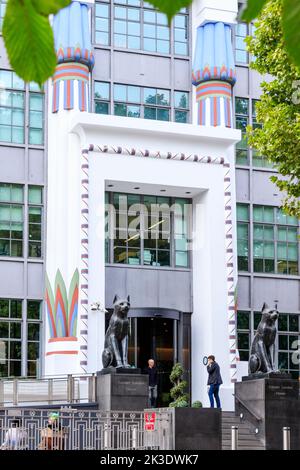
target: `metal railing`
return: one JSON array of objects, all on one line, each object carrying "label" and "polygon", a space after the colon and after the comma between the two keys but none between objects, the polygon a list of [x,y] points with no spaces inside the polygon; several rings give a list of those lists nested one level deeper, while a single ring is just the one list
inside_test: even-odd
[{"label": "metal railing", "polygon": [[70,375],[51,377],[47,377],[39,379],[29,379],[25,378],[11,379],[4,379],[0,380],[0,406],[4,407],[8,406],[49,405],[69,403],[70,404],[96,402],[96,374],[86,374],[84,375]]},{"label": "metal railing", "polygon": [[0,409],[0,450],[105,450],[118,449],[125,450],[129,449],[138,450],[173,450],[173,440],[172,436],[173,424],[172,419],[173,415],[170,409],[157,413],[150,411],[124,412],[80,411],[67,408],[53,411],[38,409]]},{"label": "metal railing", "polygon": [[236,394],[234,394],[234,396],[239,403],[255,418],[257,422],[261,422],[262,421],[262,417],[257,414],[251,407]]}]

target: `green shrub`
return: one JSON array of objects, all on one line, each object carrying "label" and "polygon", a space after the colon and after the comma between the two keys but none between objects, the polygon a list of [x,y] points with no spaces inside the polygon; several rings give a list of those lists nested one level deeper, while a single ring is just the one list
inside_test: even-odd
[{"label": "green shrub", "polygon": [[173,368],[170,375],[170,381],[172,382],[173,386],[170,391],[170,395],[173,400],[169,405],[169,407],[188,407],[188,401],[189,399],[187,393],[184,392],[187,386],[187,382],[181,379],[184,371],[182,366],[180,363],[176,363]]},{"label": "green shrub", "polygon": [[195,401],[194,403],[193,401],[192,408],[202,408],[203,406],[201,402],[199,401]]}]

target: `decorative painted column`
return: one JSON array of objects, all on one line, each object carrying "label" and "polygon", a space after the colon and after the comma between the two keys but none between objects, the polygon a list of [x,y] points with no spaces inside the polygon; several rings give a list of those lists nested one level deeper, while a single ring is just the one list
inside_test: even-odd
[{"label": "decorative painted column", "polygon": [[45,303],[46,307],[45,350],[45,374],[50,375],[81,373],[88,372],[87,344],[88,324],[88,294],[86,286],[87,275],[81,253],[81,245],[88,242],[80,239],[81,215],[88,217],[87,200],[82,201],[81,192],[82,177],[81,172],[81,156],[76,150],[76,138],[70,131],[70,124],[76,112],[89,111],[89,100],[90,76],[94,63],[91,42],[89,6],[83,1],[73,1],[69,6],[59,11],[53,21],[54,38],[57,55],[57,67],[49,87],[48,146],[47,236],[46,271],[46,286]]},{"label": "decorative painted column", "polygon": [[57,65],[53,80],[52,112],[55,113],[62,109],[68,110],[75,109],[82,111],[89,111],[89,77],[94,65],[94,57],[92,51],[89,25],[88,10],[88,6],[80,2],[74,1],[70,6],[60,11],[54,18],[53,26],[57,56]]},{"label": "decorative painted column", "polygon": [[229,128],[233,127],[233,117],[232,90],[236,80],[231,33],[231,26],[222,22],[209,22],[198,27],[192,74],[192,82],[196,89],[196,98],[198,105],[198,124],[204,126],[211,126],[215,127],[220,126]]}]

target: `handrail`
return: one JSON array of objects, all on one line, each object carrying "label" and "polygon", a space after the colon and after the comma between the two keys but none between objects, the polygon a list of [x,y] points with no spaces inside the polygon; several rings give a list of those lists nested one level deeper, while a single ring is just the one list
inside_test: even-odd
[{"label": "handrail", "polygon": [[7,379],[0,380],[0,406],[11,404],[14,406],[27,403],[43,403],[47,404],[63,402],[64,403],[77,403],[86,402],[91,403],[96,401],[96,374],[73,375],[69,375],[50,377],[39,379],[30,378],[24,379],[16,378],[7,380]]},{"label": "handrail", "polygon": [[234,396],[243,407],[246,408],[247,411],[259,422],[263,421],[262,420],[262,417],[260,416],[254,411],[249,407],[249,405],[244,402],[238,395],[234,394],[233,394]]}]

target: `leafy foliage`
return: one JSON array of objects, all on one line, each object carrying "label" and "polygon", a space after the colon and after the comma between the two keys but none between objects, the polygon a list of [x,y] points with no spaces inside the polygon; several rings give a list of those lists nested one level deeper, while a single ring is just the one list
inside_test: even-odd
[{"label": "leafy foliage", "polygon": [[249,22],[256,18],[259,14],[264,6],[266,2],[266,0],[248,0],[248,2],[246,6],[243,10],[241,17],[243,21]]},{"label": "leafy foliage", "polygon": [[170,394],[174,401],[170,403],[170,407],[188,407],[188,395],[184,392],[187,386],[187,382],[182,379],[184,371],[182,366],[179,362],[173,366],[172,371],[170,375],[170,380],[173,385],[172,389],[170,390]]},{"label": "leafy foliage", "polygon": [[283,30],[283,7],[285,0],[269,0],[257,21],[255,37],[248,38],[248,48],[255,57],[252,67],[261,74],[268,74],[272,76],[262,84],[262,92],[261,100],[256,107],[258,121],[262,123],[262,128],[248,129],[249,137],[249,143],[272,162],[274,163],[279,172],[279,176],[273,176],[272,181],[276,183],[279,189],[286,194],[284,205],[285,209],[293,215],[300,217],[300,114],[299,106],[300,100],[300,68],[295,65],[290,58],[285,47],[285,40]]},{"label": "leafy foliage", "polygon": [[201,408],[203,407],[202,402],[198,401],[196,401],[192,403],[192,408]]},{"label": "leafy foliage", "polygon": [[25,81],[34,81],[40,85],[53,75],[56,64],[56,56],[54,46],[54,41],[53,32],[49,22],[48,15],[56,12],[61,8],[67,6],[71,0],[8,0],[3,25],[3,34],[5,45],[11,65],[17,74]]},{"label": "leafy foliage", "polygon": [[169,25],[171,21],[173,16],[177,14],[180,10],[181,8],[188,7],[192,2],[192,0],[147,0],[148,2],[149,3],[162,12],[165,13],[168,19]]},{"label": "leafy foliage", "polygon": [[[283,0],[281,15],[282,15],[282,21],[283,33],[285,40],[284,45],[290,57],[296,65],[300,66],[300,30],[299,26],[300,22],[300,2],[293,0]],[[248,22],[254,20],[258,17],[262,10],[270,1],[270,0],[248,0],[246,7],[242,10],[241,19]],[[271,0],[275,3],[278,0]]]}]

